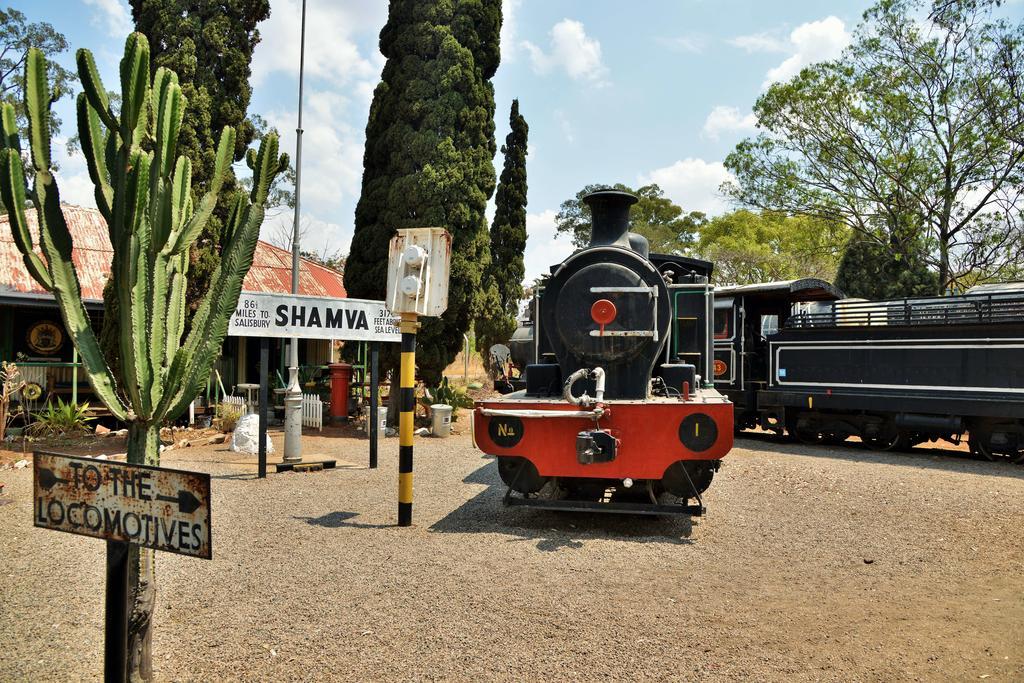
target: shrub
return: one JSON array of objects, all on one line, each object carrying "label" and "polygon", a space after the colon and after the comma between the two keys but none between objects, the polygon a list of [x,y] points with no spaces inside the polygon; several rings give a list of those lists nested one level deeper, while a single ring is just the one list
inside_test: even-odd
[{"label": "shrub", "polygon": [[467,394],[467,390],[463,387],[457,387],[450,385],[447,377],[442,377],[440,385],[432,389],[428,388],[420,399],[420,403],[428,408],[434,404],[444,404],[452,407],[452,421],[456,421],[459,408],[472,408],[474,404],[472,398]]},{"label": "shrub", "polygon": [[232,432],[235,428],[240,418],[242,417],[243,411],[241,407],[235,404],[227,403],[219,403],[216,408],[216,417],[219,429],[223,432]]},{"label": "shrub", "polygon": [[45,409],[35,414],[35,420],[29,428],[31,434],[37,436],[60,436],[83,433],[89,431],[90,427],[89,423],[97,419],[90,414],[90,406],[88,402],[80,404],[72,402],[65,403],[62,399],[58,398],[56,403],[47,403]]}]

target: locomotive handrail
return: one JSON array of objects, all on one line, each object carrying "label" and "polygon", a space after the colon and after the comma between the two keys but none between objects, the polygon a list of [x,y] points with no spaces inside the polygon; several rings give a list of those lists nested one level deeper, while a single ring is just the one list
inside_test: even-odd
[{"label": "locomotive handrail", "polygon": [[889,301],[833,302],[823,311],[798,313],[791,316],[784,325],[787,329],[830,328],[850,326],[878,326],[895,327],[899,326],[1018,323],[1024,320],[1024,296],[1016,293],[985,294],[948,297],[909,298]]},{"label": "locomotive handrail", "polygon": [[481,408],[479,409],[482,415],[490,417],[535,417],[542,418],[555,417],[576,418],[599,419],[610,411],[606,409],[599,407],[591,411],[570,411],[554,410],[532,409],[503,409]]},{"label": "locomotive handrail", "polygon": [[[590,293],[633,293],[648,294],[651,299],[658,299],[658,286],[594,286],[590,288]],[[589,336],[598,337],[651,337],[654,342],[659,342],[659,336],[657,326],[657,316],[655,316],[653,329],[649,331],[632,331],[626,330],[612,331],[603,329],[590,331]]]}]

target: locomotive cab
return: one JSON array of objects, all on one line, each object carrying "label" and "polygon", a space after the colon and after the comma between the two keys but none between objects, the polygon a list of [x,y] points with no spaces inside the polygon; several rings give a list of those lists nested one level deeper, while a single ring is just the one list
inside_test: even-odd
[{"label": "locomotive cab", "polygon": [[[637,200],[631,193],[603,189],[584,198],[591,211],[593,229],[590,244],[561,263],[535,298],[533,337],[536,361],[525,366],[525,389],[494,400],[477,401],[474,412],[474,435],[477,446],[497,458],[499,473],[510,490],[505,502],[546,507],[641,512],[698,514],[704,509],[700,499],[732,444],[732,405],[710,384],[712,287],[708,284],[711,264],[691,259],[650,255],[646,239],[629,231],[629,208]],[[661,504],[663,494],[683,500],[683,504]],[[511,498],[513,490],[524,497]]]}]

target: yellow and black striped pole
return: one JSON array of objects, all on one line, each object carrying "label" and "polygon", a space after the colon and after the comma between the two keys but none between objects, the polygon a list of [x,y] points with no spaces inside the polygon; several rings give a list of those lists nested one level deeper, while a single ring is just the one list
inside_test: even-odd
[{"label": "yellow and black striped pole", "polygon": [[415,398],[414,394],[415,378],[415,361],[416,331],[419,326],[416,313],[402,313],[400,326],[401,334],[400,391],[399,437],[400,437],[399,458],[399,490],[398,525],[404,527],[412,525],[413,491],[413,443]]}]

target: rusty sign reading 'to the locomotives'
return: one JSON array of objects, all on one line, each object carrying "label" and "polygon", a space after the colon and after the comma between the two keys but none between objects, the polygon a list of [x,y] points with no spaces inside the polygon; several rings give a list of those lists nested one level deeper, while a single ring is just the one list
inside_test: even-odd
[{"label": "rusty sign reading 'to the locomotives'", "polygon": [[210,495],[210,475],[206,474],[42,452],[35,452],[34,457],[34,492],[33,515],[35,526],[116,541],[127,542],[151,548],[207,559],[212,558]]}]

